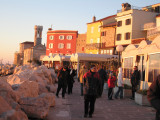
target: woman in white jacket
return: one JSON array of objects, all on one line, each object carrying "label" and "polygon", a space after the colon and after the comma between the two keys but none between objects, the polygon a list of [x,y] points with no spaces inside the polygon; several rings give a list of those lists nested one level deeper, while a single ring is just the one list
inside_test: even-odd
[{"label": "woman in white jacket", "polygon": [[123,81],[122,72],[122,68],[120,66],[118,76],[118,82],[117,80],[118,86],[118,90],[115,95],[116,100],[117,99],[119,95],[120,92],[120,99],[123,99]]}]

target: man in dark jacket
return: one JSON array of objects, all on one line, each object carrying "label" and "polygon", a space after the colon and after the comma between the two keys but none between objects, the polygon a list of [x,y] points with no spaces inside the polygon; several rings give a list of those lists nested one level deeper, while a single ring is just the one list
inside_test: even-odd
[{"label": "man in dark jacket", "polygon": [[87,117],[88,115],[88,106],[89,108],[89,117],[91,118],[94,111],[95,102],[99,92],[98,93],[100,86],[99,88],[100,84],[100,77],[96,69],[96,66],[94,65],[92,65],[89,72],[85,73],[83,77],[84,79],[84,104],[85,110],[84,117]]},{"label": "man in dark jacket", "polygon": [[147,96],[149,101],[151,104],[156,110],[156,120],[160,120],[160,74],[157,78],[157,80],[154,80],[150,87],[149,88],[147,92]]},{"label": "man in dark jacket", "polygon": [[67,82],[68,86],[68,94],[72,94],[73,84],[75,82],[74,79],[75,74],[76,76],[76,71],[74,70],[72,66],[70,66],[72,67],[68,69],[69,75],[68,84]]},{"label": "man in dark jacket", "polygon": [[108,80],[107,79],[107,74],[105,70],[104,71],[104,66],[102,65],[100,70],[98,72],[100,76],[101,81],[101,85],[100,90],[101,88],[100,93],[100,98],[103,92],[104,81]]},{"label": "man in dark jacket", "polygon": [[140,74],[138,70],[138,67],[136,66],[134,66],[134,71],[131,76],[131,80],[132,90],[132,95],[131,99],[135,100],[134,99],[135,97],[135,93],[137,90],[137,86],[139,85],[140,79]]},{"label": "man in dark jacket", "polygon": [[62,98],[65,98],[65,94],[67,85],[67,80],[69,76],[69,72],[67,70],[67,66],[65,66],[59,71],[57,77],[58,75],[58,86],[56,94],[57,97],[60,97],[58,95],[60,90],[61,90],[62,87]]}]

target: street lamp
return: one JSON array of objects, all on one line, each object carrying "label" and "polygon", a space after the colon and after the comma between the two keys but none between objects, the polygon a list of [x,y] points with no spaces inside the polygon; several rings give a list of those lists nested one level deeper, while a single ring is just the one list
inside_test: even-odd
[{"label": "street lamp", "polygon": [[118,45],[116,48],[116,50],[118,53],[118,67],[120,67],[120,52],[124,51],[123,50],[123,46],[122,45]]}]

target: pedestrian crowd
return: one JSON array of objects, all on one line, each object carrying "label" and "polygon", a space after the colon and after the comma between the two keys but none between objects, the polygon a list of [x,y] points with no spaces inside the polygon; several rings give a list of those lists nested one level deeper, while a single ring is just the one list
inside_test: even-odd
[{"label": "pedestrian crowd", "polygon": [[[87,117],[92,118],[92,116],[94,112],[96,99],[102,97],[103,89],[105,88],[103,88],[107,83],[108,87],[108,100],[113,100],[113,97],[118,100],[118,98],[123,99],[123,90],[124,84],[123,80],[122,67],[119,67],[117,71],[113,71],[105,70],[105,66],[102,65],[98,70],[95,65],[91,65],[89,69],[84,64],[81,68],[77,74],[77,70],[74,70],[72,66],[69,66],[71,67],[65,65],[59,70],[57,75],[58,77],[58,86],[56,94],[57,97],[59,97],[59,93],[62,88],[62,98],[66,99],[65,98],[65,94],[67,93],[69,94],[67,95],[72,94],[73,85],[75,81],[74,80],[74,76],[78,75],[78,81],[80,84],[80,95],[85,97],[84,98],[84,115],[85,119]],[[148,90],[148,99],[153,107],[156,109],[156,120],[160,120],[160,76],[159,76],[156,81],[154,81]],[[130,79],[132,90],[132,95],[130,99],[134,100],[135,98],[135,92],[139,89],[140,79],[140,73],[137,66],[134,66],[134,70],[131,74],[131,81]],[[117,84],[118,89],[113,96],[113,94],[114,93],[113,89]]]}]

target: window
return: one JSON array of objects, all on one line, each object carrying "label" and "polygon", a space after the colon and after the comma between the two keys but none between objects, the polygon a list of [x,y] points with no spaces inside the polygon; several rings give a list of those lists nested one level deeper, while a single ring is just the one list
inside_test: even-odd
[{"label": "window", "polygon": [[101,50],[101,54],[103,54],[103,50]]},{"label": "window", "polygon": [[149,71],[148,76],[148,82],[152,82],[157,79],[157,76],[160,75],[160,58],[159,60],[160,56],[160,53],[155,53],[157,54],[153,54],[149,55],[149,69],[148,73]]},{"label": "window", "polygon": [[104,50],[104,54],[106,54],[106,52],[108,51]]},{"label": "window", "polygon": [[71,34],[70,36],[69,34],[67,37],[68,40],[71,40],[72,38]]},{"label": "window", "polygon": [[67,49],[71,49],[71,43],[67,43]]},{"label": "window", "polygon": [[52,35],[48,37],[50,38],[48,39],[53,40],[54,38],[54,36]]},{"label": "window", "polygon": [[120,41],[121,39],[121,34],[117,34],[117,41]]},{"label": "window", "polygon": [[101,32],[101,36],[106,36],[106,31],[102,31],[104,32]]},{"label": "window", "polygon": [[131,23],[131,19],[126,19],[125,23],[126,25],[130,25]]},{"label": "window", "polygon": [[122,25],[122,21],[118,21],[117,23],[117,27],[123,26]]},{"label": "window", "polygon": [[93,43],[93,39],[90,39],[90,43]]},{"label": "window", "polygon": [[100,32],[100,28],[101,29],[99,24],[98,28],[98,32]]},{"label": "window", "polygon": [[49,46],[49,48],[53,48],[53,43],[50,43]]},{"label": "window", "polygon": [[128,40],[130,39],[130,33],[129,32],[125,34],[125,39]]},{"label": "window", "polygon": [[64,44],[63,43],[59,43],[58,46],[58,48],[63,49],[64,48]]},{"label": "window", "polygon": [[100,43],[100,38],[97,38],[97,43]]},{"label": "window", "polygon": [[113,50],[110,50],[110,55],[114,54],[113,53]]},{"label": "window", "polygon": [[133,69],[133,57],[128,57],[130,58],[124,58],[124,76],[123,74],[124,78],[129,78],[130,79],[131,78],[131,74]]},{"label": "window", "polygon": [[59,38],[61,40],[65,39],[64,38],[64,35],[60,35]]},{"label": "window", "polygon": [[91,33],[93,33],[94,29],[94,27],[91,27]]},{"label": "window", "polygon": [[111,53],[109,52],[111,51],[107,50],[107,54]]}]

